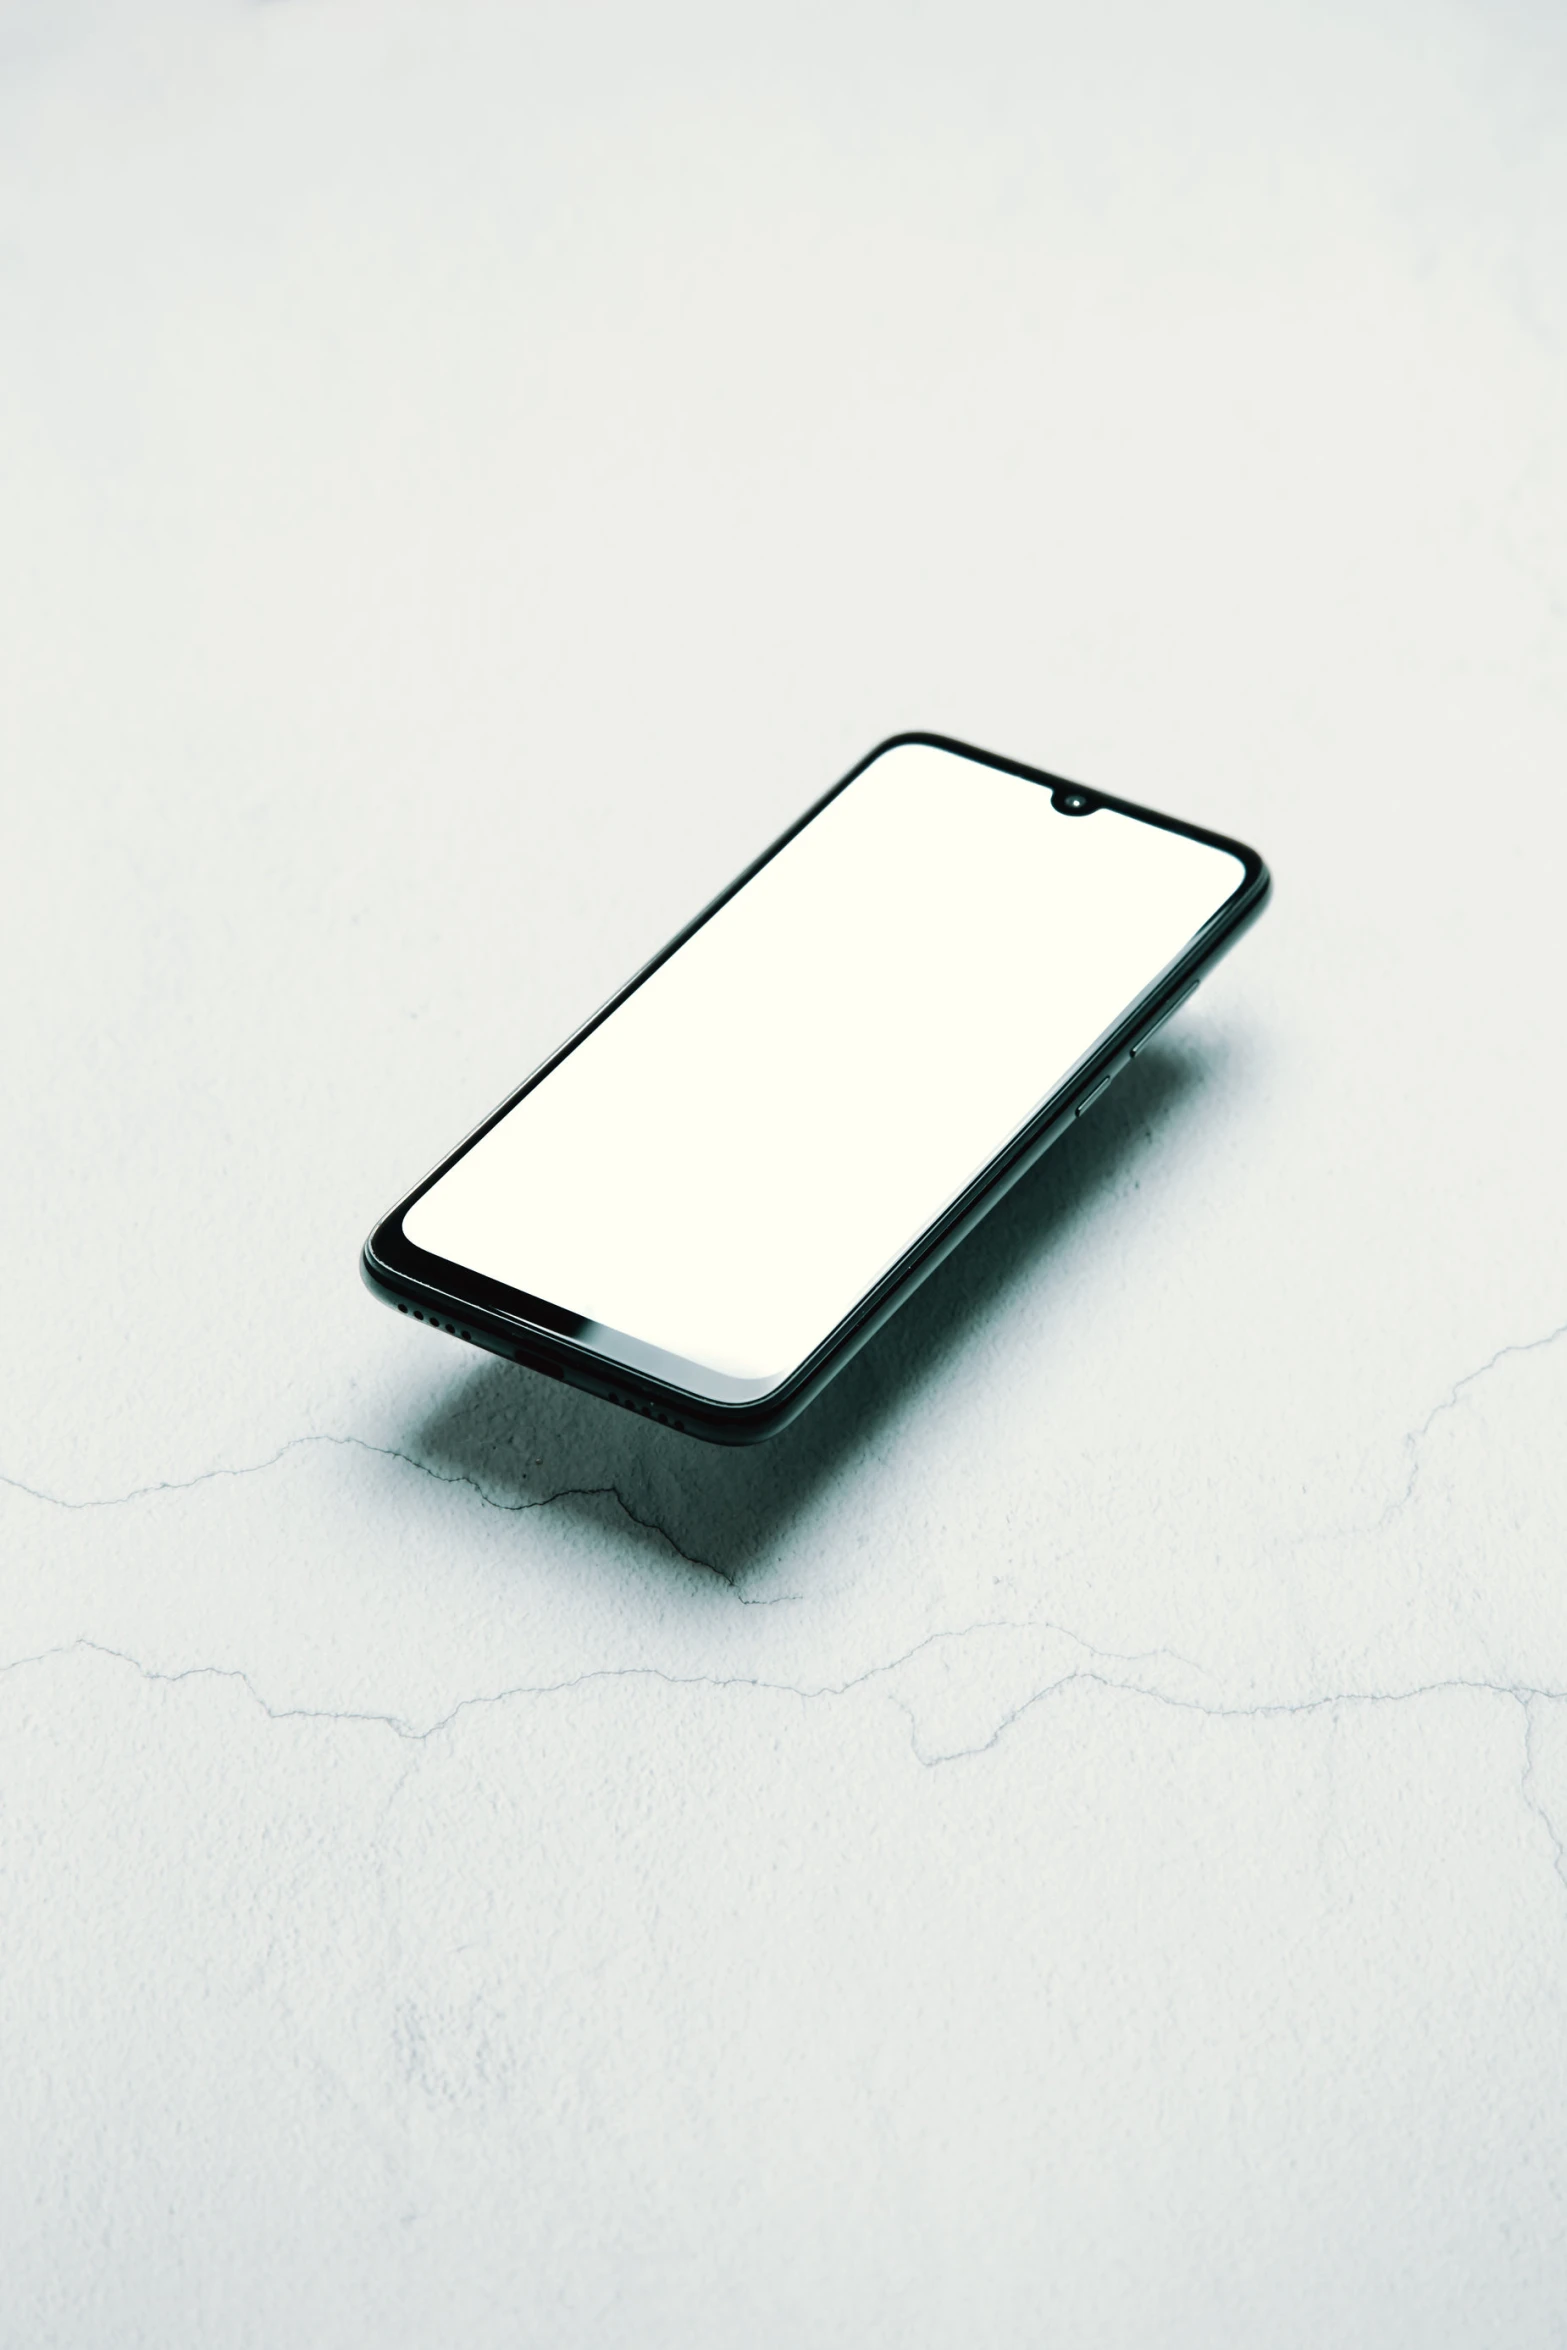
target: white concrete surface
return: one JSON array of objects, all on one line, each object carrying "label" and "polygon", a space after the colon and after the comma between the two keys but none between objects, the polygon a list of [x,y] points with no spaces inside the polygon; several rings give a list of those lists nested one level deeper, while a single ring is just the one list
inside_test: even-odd
[{"label": "white concrete surface", "polygon": [[[668,7],[52,0],[0,10],[0,521],[5,1313],[0,1485],[0,2339],[25,2346],[607,2345],[1542,2346],[1567,2339],[1567,1297],[1561,1025],[1567,733],[1567,19],[1541,4]],[[1187,1013],[793,1433],[754,1455],[712,1453],[411,1328],[360,1290],[354,1255],[373,1216],[784,821],[875,738],[939,727],[1241,833],[1275,865],[1276,905]]]}]

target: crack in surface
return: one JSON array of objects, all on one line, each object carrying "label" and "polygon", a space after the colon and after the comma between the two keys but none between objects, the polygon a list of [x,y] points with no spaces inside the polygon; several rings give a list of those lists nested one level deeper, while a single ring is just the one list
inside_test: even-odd
[{"label": "crack in surface", "polygon": [[[273,1704],[244,1668],[203,1664],[167,1669],[151,1666],[125,1650],[85,1637],[0,1663],[0,1677],[76,1655],[94,1655],[125,1666],[150,1683],[171,1686],[202,1679],[235,1682],[272,1722],[310,1721],[384,1728],[410,1745],[427,1744],[469,1712],[558,1696],[607,1682],[645,1679],[673,1688],[749,1689],[810,1702],[841,1699],[894,1674],[932,1647],[990,1631],[1057,1629],[1014,1620],[993,1620],[931,1632],[902,1653],[839,1681],[803,1685],[759,1675],[684,1673],[653,1665],[594,1667],[550,1681],[514,1684],[496,1691],[463,1697],[422,1728],[397,1715],[365,1709]],[[1525,1799],[1550,1836],[1563,1882],[1567,1887],[1567,1848],[1535,1793],[1531,1705],[1567,1703],[1567,1688],[1455,1676],[1391,1690],[1359,1689],[1319,1692],[1306,1697],[1237,1703],[1199,1699],[1081,1667],[1062,1673],[1009,1709],[984,1741],[943,1752],[928,1752],[919,1742],[917,1718],[909,1702],[893,1693],[891,1700],[910,1723],[910,1751],[923,1769],[935,1769],[991,1753],[1015,1724],[1037,1706],[1079,1685],[1218,1721],[1293,1720],[1352,1707],[1402,1706],[1432,1697],[1465,1694],[1502,1698],[1521,1707],[1525,1721]]]},{"label": "crack in surface", "polygon": [[1011,1620],[998,1620],[930,1633],[896,1658],[875,1665],[841,1682],[801,1685],[754,1675],[684,1674],[653,1665],[595,1667],[548,1682],[514,1684],[500,1690],[463,1697],[422,1729],[398,1715],[365,1709],[273,1705],[243,1667],[199,1664],[171,1669],[152,1667],[125,1650],[85,1637],[0,1663],[0,1677],[75,1655],[96,1655],[129,1667],[149,1682],[172,1686],[191,1680],[210,1679],[237,1682],[270,1721],[304,1720],[383,1727],[410,1744],[424,1744],[454,1724],[465,1713],[527,1699],[549,1698],[603,1682],[638,1679],[659,1681],[673,1688],[747,1688],[809,1701],[840,1697],[898,1670],[934,1645],[988,1631],[1039,1628]]},{"label": "crack in surface", "polygon": [[1526,1807],[1541,1824],[1549,1841],[1554,1871],[1567,1892],[1567,1845],[1552,1815],[1536,1790],[1537,1768],[1535,1748],[1535,1692],[1520,1700],[1524,1722],[1524,1765],[1521,1782],[1521,1790]]},{"label": "crack in surface", "polygon": [[[0,1484],[46,1505],[70,1511],[90,1511],[117,1508],[165,1494],[182,1493],[217,1480],[243,1478],[264,1473],[300,1449],[324,1444],[353,1449],[401,1462],[438,1483],[468,1487],[484,1506],[510,1515],[526,1514],[568,1499],[612,1499],[633,1525],[660,1538],[682,1561],[711,1574],[735,1591],[734,1578],[713,1562],[689,1553],[661,1523],[638,1512],[614,1484],[564,1487],[538,1497],[510,1501],[499,1499],[467,1472],[445,1472],[399,1448],[376,1444],[357,1435],[315,1432],[290,1438],[262,1461],[207,1469],[184,1479],[153,1482],[112,1496],[72,1498],[38,1488],[0,1472]],[[777,1605],[779,1600],[742,1600],[747,1605]]]},{"label": "crack in surface", "polygon": [[1377,1533],[1411,1504],[1421,1475],[1421,1449],[1435,1422],[1457,1407],[1468,1391],[1510,1357],[1538,1353],[1550,1348],[1567,1336],[1567,1322],[1531,1340],[1505,1343],[1486,1361],[1456,1380],[1446,1395],[1432,1407],[1419,1427],[1405,1434],[1403,1442],[1409,1463],[1404,1490],[1392,1498],[1364,1532]]},{"label": "crack in surface", "polygon": [[[235,1680],[270,1720],[313,1720],[379,1726],[416,1745],[432,1739],[470,1710],[559,1695],[606,1680],[654,1679],[673,1687],[755,1689],[808,1701],[843,1697],[899,1671],[931,1647],[993,1631],[1048,1633],[1065,1639],[1099,1662],[1132,1665],[1174,1661],[1210,1679],[1205,1667],[1166,1648],[1127,1653],[1103,1649],[1062,1625],[1027,1618],[989,1620],[930,1633],[901,1654],[839,1682],[804,1685],[753,1675],[683,1674],[653,1665],[600,1666],[550,1682],[523,1683],[462,1698],[423,1729],[394,1714],[369,1710],[273,1705],[243,1668],[201,1664],[166,1671],[88,1636],[0,1664],[0,1675],[73,1654],[96,1654],[125,1665],[149,1681],[169,1685],[200,1678]],[[1079,1666],[1057,1676],[1008,1709],[982,1741],[942,1751],[929,1750],[921,1741],[917,1711],[905,1698],[889,1693],[909,1724],[910,1750],[922,1768],[934,1769],[992,1752],[1020,1718],[1080,1683],[1220,1720],[1261,1720],[1300,1717],[1344,1707],[1408,1703],[1424,1697],[1461,1692],[1504,1697],[1522,1707],[1525,1727],[1523,1798],[1550,1838],[1555,1869],[1567,1889],[1567,1845],[1536,1791],[1533,1704],[1567,1702],[1567,1690],[1459,1676],[1396,1690],[1347,1690],[1245,1704],[1206,1701]],[[610,1499],[632,1525],[659,1538],[682,1562],[716,1577],[745,1605],[780,1605],[780,1600],[745,1599],[726,1570],[687,1551],[665,1526],[634,1508],[616,1485],[564,1487],[536,1498],[500,1500],[469,1472],[446,1472],[402,1450],[350,1434],[311,1432],[291,1438],[261,1462],[205,1469],[186,1479],[157,1481],[114,1496],[71,1499],[0,1472],[0,1485],[49,1506],[76,1511],[115,1508],[222,1479],[260,1475],[303,1447],[331,1445],[398,1461],[439,1483],[465,1487],[486,1507],[517,1516],[572,1499]],[[1506,1358],[1545,1350],[1567,1336],[1565,1324],[1532,1340],[1508,1343],[1458,1381],[1404,1440],[1411,1461],[1406,1486],[1367,1531],[1377,1532],[1412,1501],[1420,1473],[1420,1448],[1434,1424]]]},{"label": "crack in surface", "polygon": [[[903,1653],[836,1682],[805,1685],[753,1675],[686,1674],[651,1665],[594,1668],[553,1680],[464,1697],[422,1728],[395,1715],[363,1709],[274,1705],[243,1668],[200,1664],[169,1670],[151,1666],[127,1652],[86,1637],[0,1664],[0,1677],[76,1655],[94,1655],[127,1668],[148,1683],[173,1687],[194,1680],[232,1681],[271,1723],[301,1721],[381,1728],[417,1751],[469,1713],[572,1693],[605,1682],[644,1680],[675,1689],[750,1689],[810,1703],[845,1698],[891,1676],[933,1647],[991,1631],[1049,1630],[1060,1634],[1062,1628],[998,1619],[931,1633]],[[1008,1710],[983,1741],[938,1752],[922,1742],[916,1710],[893,1689],[888,1698],[908,1722],[910,1756],[927,1773],[992,1753],[1022,1717],[1077,1685],[1222,1722],[1294,1720],[1361,1707],[1403,1706],[1430,1698],[1461,1694],[1500,1698],[1518,1707],[1523,1721],[1523,1766],[1519,1787],[1526,1808],[1547,1837],[1554,1875],[1567,1893],[1567,1844],[1538,1791],[1534,1711],[1540,1704],[1567,1704],[1567,1688],[1455,1676],[1395,1690],[1332,1690],[1297,1699],[1228,1704],[1198,1699],[1080,1667],[1059,1675]],[[411,1754],[386,1805],[388,1811],[406,1785],[415,1763]],[[1116,1658],[1132,1664],[1172,1653],[1158,1650]],[[1117,1652],[1097,1651],[1067,1632],[1086,1652],[1108,1659]]]},{"label": "crack in surface", "polygon": [[[1144,1697],[1166,1707],[1221,1721],[1294,1719],[1346,1708],[1409,1704],[1425,1698],[1462,1693],[1502,1697],[1526,1710],[1533,1702],[1567,1703],[1567,1689],[1456,1676],[1393,1690],[1364,1689],[1321,1692],[1307,1697],[1227,1704],[1186,1697],[1172,1691],[1119,1681],[1088,1669],[1076,1669],[1034,1691],[1007,1712],[985,1739],[974,1745],[933,1753],[921,1748],[915,1711],[895,1694],[892,1700],[909,1720],[911,1749],[923,1767],[934,1769],[990,1753],[1020,1718],[1063,1691],[1084,1684],[1133,1698]],[[1545,1811],[1525,1795],[1554,1838],[1556,1832]],[[1557,1846],[1567,1872],[1567,1847]]]},{"label": "crack in surface", "polygon": [[[611,1499],[632,1525],[661,1539],[681,1561],[719,1578],[747,1605],[777,1605],[780,1600],[745,1599],[736,1588],[736,1578],[715,1562],[689,1552],[663,1524],[634,1508],[616,1484],[562,1487],[540,1497],[506,1501],[492,1494],[479,1479],[464,1471],[446,1472],[398,1447],[381,1445],[353,1434],[306,1432],[289,1439],[260,1461],[200,1470],[188,1478],[154,1481],[117,1495],[76,1497],[64,1496],[0,1471],[0,1486],[48,1506],[71,1511],[92,1511],[122,1507],[162,1495],[186,1492],[210,1482],[264,1474],[297,1450],[326,1444],[400,1462],[439,1483],[465,1487],[487,1508],[514,1515],[530,1513],[569,1499]],[[1420,1477],[1420,1448],[1437,1420],[1456,1407],[1467,1392],[1509,1357],[1544,1351],[1567,1337],[1567,1322],[1532,1340],[1503,1344],[1481,1365],[1461,1376],[1403,1441],[1410,1462],[1405,1487],[1362,1532],[1376,1533],[1410,1504]]]}]

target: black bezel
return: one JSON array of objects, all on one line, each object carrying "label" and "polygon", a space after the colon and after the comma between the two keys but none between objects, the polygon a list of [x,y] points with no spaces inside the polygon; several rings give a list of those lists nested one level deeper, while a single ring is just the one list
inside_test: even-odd
[{"label": "black bezel", "polygon": [[[1103,1089],[1263,908],[1272,883],[1258,854],[1235,840],[939,734],[911,731],[885,739],[815,802],[547,1059],[379,1223],[361,1252],[362,1277],[382,1301],[499,1355],[708,1441],[745,1444],[767,1437],[786,1425]],[[401,1219],[425,1192],[861,773],[889,750],[907,744],[931,746],[1081,799],[1229,852],[1243,864],[1242,883],[1185,950],[1131,1006],[1033,1117],[802,1364],[780,1382],[741,1381],[672,1355],[423,1251],[404,1237]]]}]

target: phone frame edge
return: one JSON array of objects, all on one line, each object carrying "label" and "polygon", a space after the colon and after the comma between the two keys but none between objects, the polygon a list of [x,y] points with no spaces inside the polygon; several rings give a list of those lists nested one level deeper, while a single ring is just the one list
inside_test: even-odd
[{"label": "phone frame edge", "polygon": [[[1271,876],[1259,853],[1233,838],[945,735],[911,729],[883,739],[808,807],[586,1020],[379,1221],[360,1251],[360,1274],[377,1299],[492,1353],[706,1441],[739,1446],[768,1439],[792,1421],[1063,1133],[1258,917],[1271,894]],[[1082,790],[1094,804],[1203,842],[1238,858],[1243,880],[1180,957],[1085,1061],[799,1366],[766,1392],[744,1401],[725,1402],[634,1366],[534,1319],[522,1294],[415,1248],[401,1233],[402,1219],[415,1202],[877,758],[903,745],[927,745],[1055,789]],[[581,1319],[546,1304],[544,1310],[567,1324]],[[422,1265],[394,1261],[405,1251]],[[514,1298],[521,1312],[495,1301]]]}]

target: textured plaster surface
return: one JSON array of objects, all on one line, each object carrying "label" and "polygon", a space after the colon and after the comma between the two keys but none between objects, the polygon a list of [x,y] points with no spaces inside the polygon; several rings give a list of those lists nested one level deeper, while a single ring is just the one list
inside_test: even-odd
[{"label": "textured plaster surface", "polygon": [[[0,2340],[21,2345],[611,2345],[1547,2345],[1567,2340],[1567,1264],[1561,1031],[1567,734],[1567,48],[1560,11],[1529,5],[704,8],[61,0],[0,10],[0,290],[5,1340],[0,1366]],[[1279,881],[1268,917],[1102,1103],[788,1435],[753,1454],[713,1453],[386,1315],[353,1269],[371,1219],[836,772],[904,725],[958,733],[1255,839]]]}]

